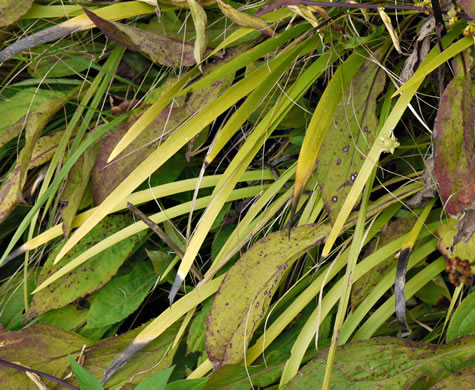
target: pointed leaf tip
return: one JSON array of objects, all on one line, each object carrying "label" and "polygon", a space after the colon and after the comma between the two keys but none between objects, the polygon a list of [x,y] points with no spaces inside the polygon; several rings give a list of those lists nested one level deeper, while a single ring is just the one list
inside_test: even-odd
[{"label": "pointed leaf tip", "polygon": [[184,281],[184,276],[179,272],[178,272],[176,277],[169,294],[169,300],[170,306],[172,305],[178,292],[180,287]]}]

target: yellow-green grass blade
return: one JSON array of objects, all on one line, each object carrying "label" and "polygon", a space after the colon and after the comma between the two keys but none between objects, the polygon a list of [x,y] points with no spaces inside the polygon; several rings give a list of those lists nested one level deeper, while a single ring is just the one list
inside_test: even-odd
[{"label": "yellow-green grass blade", "polygon": [[342,64],[338,68],[321,97],[306,131],[303,143],[299,155],[294,188],[294,195],[292,207],[294,213],[306,184],[310,176],[314,169],[318,153],[329,128],[333,120],[334,114],[343,95],[344,90],[348,87],[353,77],[364,62],[366,58],[359,52],[355,52]]},{"label": "yellow-green grass blade", "polygon": [[[288,325],[306,306],[318,294],[325,279],[330,280],[344,267],[348,259],[348,250],[332,263],[331,269],[329,274],[326,278],[324,273],[320,276],[298,297],[289,306],[274,322],[265,332],[265,336],[260,337],[256,342],[254,346],[248,350],[248,357],[247,361],[250,363],[255,360]],[[379,232],[401,207],[400,203],[394,200],[392,196],[386,196],[385,199],[379,199],[378,203],[371,206],[368,214],[374,213],[373,207],[382,208],[383,210],[381,214],[373,225],[365,240],[365,244]],[[398,194],[406,198],[423,187],[415,185],[410,192],[404,193],[398,189]]]},{"label": "yellow-green grass blade", "polygon": [[78,5],[47,5],[33,4],[31,8],[22,18],[22,20],[27,19],[38,19],[53,18],[72,17],[77,16],[83,13],[82,6]]},{"label": "yellow-green grass blade", "polygon": [[[286,383],[296,375],[308,346],[313,339],[319,326],[331,309],[339,300],[344,279],[340,279],[325,296],[321,303],[321,307],[317,307],[306,322],[291,350],[291,356],[285,366],[280,383]],[[352,280],[356,281],[386,258],[399,250],[407,235],[405,235],[391,242],[366,258],[357,265]],[[424,230],[420,237],[425,237],[429,235],[430,231]],[[430,226],[435,229],[436,222]],[[346,255],[344,260],[348,260],[348,255]]]},{"label": "yellow-green grass blade", "polygon": [[[362,190],[373,168],[377,163],[381,154],[384,150],[385,140],[389,140],[393,130],[397,125],[410,102],[423,80],[418,83],[414,84],[401,95],[383,125],[378,135],[376,140],[368,154],[358,175],[335,221],[332,231],[329,236],[322,251],[322,257],[328,256],[336,239],[340,235],[346,219],[358,200]],[[443,40],[444,45],[446,45],[458,36],[461,28],[457,29],[455,28],[445,36]],[[423,64],[430,61],[438,54],[438,48],[434,48],[427,56]]]},{"label": "yellow-green grass blade", "polygon": [[33,218],[45,202],[51,197],[52,197],[56,190],[66,177],[73,165],[85,151],[87,149],[101,136],[106,132],[119,124],[127,116],[123,115],[114,119],[99,130],[92,134],[81,145],[78,150],[75,151],[67,162],[63,166],[47,190],[35,202],[29,212],[24,218],[18,227],[10,241],[0,260],[0,266],[4,261],[27,228]]},{"label": "yellow-green grass blade", "polygon": [[[357,332],[353,338],[353,340],[369,339],[377,330],[395,311],[395,301],[394,296],[390,298],[382,305],[378,309],[362,326]],[[410,298],[436,276],[445,269],[445,261],[442,256],[435,261],[427,266],[411,279],[406,285],[406,296],[408,300]]]},{"label": "yellow-green grass blade", "polygon": [[337,345],[341,344],[339,337],[347,310],[353,282],[353,276],[358,258],[364,243],[364,236],[366,220],[366,213],[370,195],[377,169],[373,169],[371,177],[367,184],[358,215],[358,219],[351,243],[346,271],[343,282],[343,286],[339,300],[339,304],[332,335],[332,339],[328,354],[322,388],[325,390],[329,388],[336,351]]},{"label": "yellow-green grass blade", "polygon": [[[51,162],[41,187],[40,194],[44,193],[48,187],[54,174],[61,163],[64,157],[68,144],[74,135],[71,147],[71,152],[78,149],[84,134],[88,128],[93,117],[95,115],[104,95],[109,87],[112,79],[126,49],[117,45],[107,59],[102,68],[89,87],[78,108],[75,112],[62,137]],[[55,197],[51,195],[46,203],[43,212],[43,217],[45,216],[49,208]],[[33,218],[31,226],[33,229],[36,224],[36,218]],[[79,128],[76,132],[76,130],[79,124]]]},{"label": "yellow-green grass blade", "polygon": [[102,382],[103,384],[135,354],[156,338],[166,330],[174,323],[189,311],[194,309],[202,302],[217,291],[225,275],[222,276],[210,281],[200,288],[189,293],[179,300],[169,309],[164,311],[143,330],[138,334],[134,340],[111,364],[106,370],[105,376]]},{"label": "yellow-green grass blade", "polygon": [[132,126],[117,144],[111,153],[107,161],[108,163],[112,161],[142,133],[171,102],[176,95],[188,82],[197,73],[196,69],[188,72],[179,80],[145,112]]},{"label": "yellow-green grass blade", "polygon": [[[176,278],[169,295],[170,301],[173,301],[173,296],[177,292],[188,272],[212,224],[222,207],[228,195],[235,185],[237,181],[263,144],[267,136],[269,136],[291,107],[294,101],[297,101],[310,86],[320,75],[326,67],[332,56],[328,54],[324,54],[316,61],[298,78],[296,82],[289,90],[284,98],[282,98],[275,110],[267,113],[263,119],[248,137],[246,141],[228,167],[223,177],[216,187],[213,193],[213,201],[207,209],[201,219],[198,227],[190,242],[184,257],[180,265]],[[297,45],[290,53],[298,49]]]},{"label": "yellow-green grass blade", "polygon": [[[325,277],[323,273],[303,291],[301,295],[296,298],[272,324],[270,327],[266,328],[263,336],[259,337],[253,346],[248,349],[246,361],[249,365],[260,356],[265,350],[281,333],[299,314],[311,300],[313,300],[320,290]],[[367,242],[373,238],[393,216],[400,208],[400,204],[396,203],[386,208],[374,223],[366,241]],[[347,261],[347,256],[343,255],[336,259],[333,264],[329,277],[329,281],[343,268]],[[206,359],[195,371],[190,374],[189,378],[195,378],[204,376],[212,367],[210,361]],[[328,270],[328,266],[326,266],[323,271]]]},{"label": "yellow-green grass blade", "polygon": [[[153,200],[180,193],[194,190],[199,179],[187,179],[176,182],[165,184],[131,194],[123,201],[111,210],[111,213],[127,209],[127,202],[137,205]],[[47,243],[63,234],[62,222],[36,236],[15,250],[16,255],[20,255],[26,251],[37,248]],[[274,180],[271,170],[265,170],[248,171],[241,177],[240,181],[244,182],[248,181],[250,182],[258,180]],[[216,185],[222,175],[214,175],[212,176],[206,176],[201,180],[200,188],[208,188]],[[73,222],[72,227],[74,228],[80,226],[96,209],[92,208],[76,216]]]},{"label": "yellow-green grass blade", "polygon": [[[254,112],[259,105],[261,104],[265,97],[278,81],[286,70],[288,70],[289,61],[295,54],[298,49],[298,47],[281,56],[279,59],[272,61],[275,67],[260,88],[256,89],[246,100],[226,123],[217,135],[211,150],[205,158],[205,163],[210,164],[222,149],[225,145],[249,118],[250,113]],[[266,64],[262,66],[273,66],[270,64]]]},{"label": "yellow-green grass blade", "polygon": [[[57,40],[78,31],[82,31],[93,28],[95,25],[83,11],[82,14],[72,18],[54,26],[41,30],[34,34],[20,39],[0,52],[0,62],[4,62],[13,56],[21,52],[32,48],[38,45]],[[105,19],[113,21],[136,16],[141,15],[154,13],[154,7],[143,2],[132,1],[115,4],[96,9],[96,14]]]},{"label": "yellow-green grass blade", "polygon": [[[393,285],[396,273],[396,266],[394,263],[394,269],[386,274],[365,298],[363,302],[352,312],[347,317],[340,333],[340,340],[341,344],[347,343],[355,330],[374,306]],[[436,250],[437,240],[434,239],[423,245],[412,253],[408,265],[408,269],[412,268]]]},{"label": "yellow-green grass blade", "polygon": [[[32,292],[36,293],[85,262],[97,254],[117,243],[148,228],[144,222],[139,221],[109,236],[84,252],[47,279]],[[149,217],[154,223],[158,224],[173,218],[186,214],[191,210],[192,204],[191,201],[170,208],[155,214]],[[228,200],[230,202],[236,200],[252,197],[257,195],[262,190],[262,186],[254,186],[240,189],[234,190]],[[207,196],[199,199],[195,202],[195,209],[203,209],[211,202],[211,196]]]},{"label": "yellow-green grass blade", "polygon": [[288,190],[262,212],[266,206],[279,192],[285,184],[295,172],[295,164],[283,174],[267,189],[263,193],[246,214],[234,230],[218,253],[201,284],[212,278],[219,269],[227,263],[236,253],[240,251],[247,242],[279,211],[288,200],[291,195],[291,189]]},{"label": "yellow-green grass blade", "polygon": [[229,62],[224,64],[211,73],[198,80],[182,91],[181,95],[189,92],[198,90],[211,84],[231,74],[262,57],[271,51],[279,48],[292,39],[302,34],[311,28],[307,25],[298,25],[280,34],[279,36],[268,39],[244,53]]},{"label": "yellow-green grass blade", "polygon": [[[257,31],[253,29],[248,27],[241,27],[235,31],[224,40],[211,52],[207,58],[214,56],[222,50],[228,47],[237,41],[243,38],[249,34]],[[261,18],[268,22],[275,22],[280,21],[285,18],[291,15],[291,12],[287,9],[283,8],[261,16],[263,17]]]},{"label": "yellow-green grass blade", "polygon": [[[413,86],[418,85],[424,80],[426,76],[453,57],[464,50],[474,45],[473,37],[468,36],[461,39],[447,48],[441,53],[439,53],[434,57],[428,60],[424,61],[411,78],[396,91],[393,95],[394,97],[412,88]],[[438,51],[439,49],[437,45],[434,50]]]},{"label": "yellow-green grass blade", "polygon": [[77,229],[62,249],[55,260],[57,262],[82,238],[120,202],[127,197],[127,196],[187,143],[203,130],[208,125],[226,110],[261,84],[268,69],[263,68],[257,70],[247,77],[231,87],[227,90],[215,101],[207,106],[190,119],[172,135],[155,151],[146,158],[96,209],[94,213]]}]

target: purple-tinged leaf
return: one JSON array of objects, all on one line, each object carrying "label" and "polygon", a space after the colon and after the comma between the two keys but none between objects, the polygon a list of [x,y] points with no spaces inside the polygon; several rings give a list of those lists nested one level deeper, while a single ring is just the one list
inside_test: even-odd
[{"label": "purple-tinged leaf", "polygon": [[131,50],[142,52],[149,56],[152,61],[169,67],[191,66],[196,64],[193,54],[194,46],[188,43],[140,29],[120,23],[108,21],[100,17],[85,8],[84,11],[102,32],[110,39]]}]

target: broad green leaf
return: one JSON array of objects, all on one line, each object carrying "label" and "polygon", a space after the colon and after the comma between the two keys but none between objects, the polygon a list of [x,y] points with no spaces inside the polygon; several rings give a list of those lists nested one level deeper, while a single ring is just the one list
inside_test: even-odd
[{"label": "broad green leaf", "polygon": [[329,128],[335,117],[336,111],[344,92],[364,62],[364,56],[357,52],[355,52],[337,69],[319,101],[307,129],[298,160],[294,190],[294,196],[292,206],[294,213],[306,184],[314,168],[316,160]]},{"label": "broad green leaf", "polygon": [[0,27],[5,27],[10,25],[14,23],[20,19],[24,14],[28,12],[32,5],[33,1],[31,0],[0,0]]},{"label": "broad green leaf", "polygon": [[[26,315],[27,320],[47,311],[65,306],[77,299],[93,292],[108,282],[113,276],[132,251],[138,239],[137,235],[133,236],[111,247],[94,257],[92,261],[70,272],[60,279],[54,282],[47,288],[35,294],[31,305]],[[116,215],[110,216],[95,227],[68,255],[63,263],[54,265],[53,261],[57,253],[64,244],[58,246],[51,254],[42,269],[39,280],[39,285],[82,253],[116,231],[129,225],[133,220],[129,215]]]},{"label": "broad green leaf", "polygon": [[172,67],[193,66],[196,62],[193,56],[193,45],[137,28],[128,25],[115,22],[111,22],[84,8],[84,11],[101,31],[110,39],[132,51],[139,51],[148,55],[153,62]]},{"label": "broad green leaf", "polygon": [[[375,142],[378,126],[378,120],[376,116],[376,107],[377,99],[385,84],[385,74],[375,62],[369,60],[364,63],[345,90],[341,99],[338,104],[332,121],[317,157],[317,179],[325,206],[331,220],[334,221],[350,189],[354,182],[371,146]],[[325,115],[331,115],[330,111]]]},{"label": "broad green leaf", "polygon": [[[95,343],[82,337],[73,332],[42,324],[34,324],[17,332],[10,332],[0,329],[0,358],[4,360],[9,361],[38,370],[57,377],[63,377],[69,370],[69,363],[67,355],[71,354],[78,356],[83,346],[90,346]],[[2,365],[0,368],[0,387],[3,389],[37,389],[25,373],[17,370],[13,370]],[[36,350],[41,351],[41,353],[31,353]]]},{"label": "broad green leaf", "polygon": [[91,305],[87,318],[88,326],[93,327],[101,327],[113,324],[124,319],[135,311],[143,301],[154,284],[156,277],[151,264],[147,262],[140,262],[133,267],[132,271],[125,275],[115,277],[105,286],[97,292]]},{"label": "broad green leaf", "polygon": [[[467,208],[475,208],[475,181],[473,177],[475,162],[474,150],[475,138],[475,87],[469,71],[464,69],[459,72],[447,86],[440,100],[434,131],[434,175],[439,185],[440,196],[445,208],[450,215],[459,215]],[[470,57],[466,55],[464,60],[468,61]]]},{"label": "broad green leaf", "polygon": [[457,338],[469,335],[475,335],[475,292],[473,292],[467,296],[457,308],[454,313],[450,321],[447,331],[447,342],[451,342]]},{"label": "broad green leaf", "polygon": [[231,19],[235,23],[241,26],[245,27],[249,27],[260,31],[268,36],[272,36],[273,32],[267,22],[260,18],[256,16],[241,12],[229,5],[225,3],[221,0],[217,0],[218,5],[224,15]]},{"label": "broad green leaf", "polygon": [[58,309],[54,309],[47,312],[40,316],[39,323],[45,324],[49,324],[56,327],[67,330],[75,330],[81,326],[85,324],[88,314],[88,309],[82,306],[83,302],[79,303],[72,303],[63,307]]},{"label": "broad green leaf", "polygon": [[[357,341],[338,347],[336,355],[336,362],[330,388],[341,389],[396,389],[409,388],[421,378],[424,378],[424,388],[429,388],[443,378],[464,367],[466,361],[475,359],[475,336],[469,336],[447,345],[434,345],[397,338],[384,337],[361,341]],[[288,390],[296,390],[320,387],[324,372],[327,352],[323,352],[304,367],[299,373],[284,389]]]},{"label": "broad green leaf", "polygon": [[78,363],[69,355],[69,360],[72,370],[82,389],[86,390],[102,390],[104,389],[98,380],[90,373]]},{"label": "broad green leaf", "polygon": [[257,326],[265,314],[272,298],[286,270],[303,254],[309,249],[322,242],[329,229],[328,225],[307,225],[292,229],[290,239],[287,231],[273,233],[262,239],[243,255],[235,265],[228,272],[214,300],[208,319],[206,334],[206,349],[214,367],[218,368],[228,364],[239,364],[243,358],[243,349],[251,339]]},{"label": "broad green leaf", "polygon": [[0,147],[4,145],[9,141],[21,134],[30,116],[35,115],[42,115],[46,118],[45,123],[64,105],[75,92],[64,93],[59,91],[54,91],[43,89],[31,88],[27,88],[19,91],[9,99],[0,101],[0,116],[2,119],[0,126]]},{"label": "broad green leaf", "polygon": [[144,381],[139,384],[135,389],[138,390],[164,390],[173,371],[174,366],[166,370],[160,372],[148,378]]},{"label": "broad green leaf", "polygon": [[196,35],[193,52],[194,58],[197,64],[201,63],[202,59],[207,48],[207,17],[206,13],[200,4],[195,0],[187,0],[189,5],[195,29]]}]

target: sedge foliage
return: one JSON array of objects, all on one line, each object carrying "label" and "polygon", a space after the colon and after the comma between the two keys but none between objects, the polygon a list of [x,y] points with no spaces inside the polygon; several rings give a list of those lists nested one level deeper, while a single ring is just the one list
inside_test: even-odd
[{"label": "sedge foliage", "polygon": [[[463,315],[457,313],[456,300],[469,295],[475,238],[458,239],[458,234],[471,230],[468,216],[463,230],[453,217],[473,208],[473,107],[474,91],[472,80],[473,10],[462,1],[461,8],[443,9],[447,29],[434,22],[431,10],[412,5],[350,5],[343,7],[310,1],[258,3],[173,0],[157,2],[83,3],[7,1],[0,22],[9,27],[1,31],[0,140],[2,186],[0,190],[1,261],[0,320],[2,327],[0,358],[40,372],[27,374],[0,365],[1,388],[35,388],[57,378],[74,387],[94,382],[94,387],[199,389],[290,388],[392,388],[470,380],[473,370],[473,323],[474,311],[462,303]],[[440,151],[433,173],[441,184],[440,194],[429,167],[435,149]],[[455,152],[443,152],[446,144],[456,144]],[[457,325],[448,321],[455,309]],[[69,360],[69,353],[84,369]],[[398,339],[404,333],[413,340]]]}]

